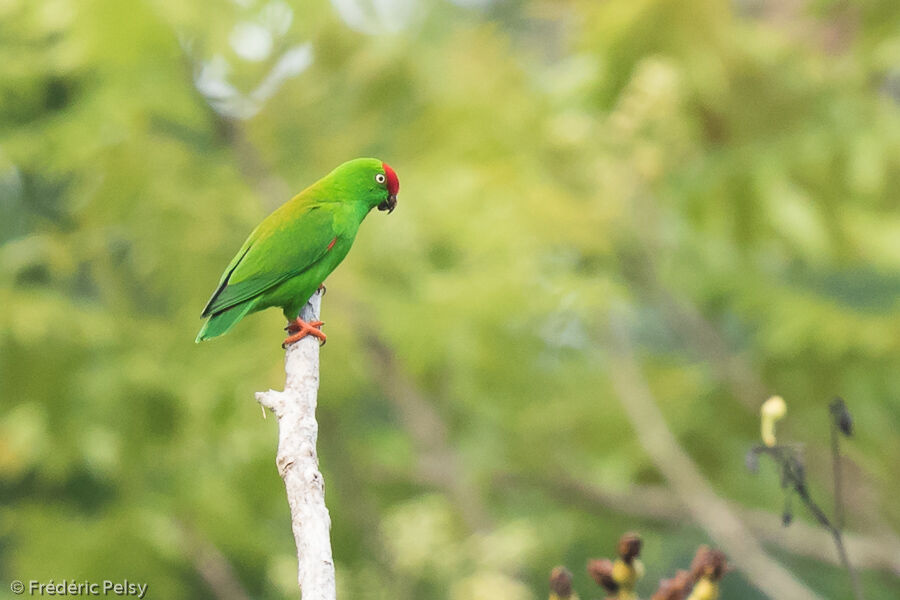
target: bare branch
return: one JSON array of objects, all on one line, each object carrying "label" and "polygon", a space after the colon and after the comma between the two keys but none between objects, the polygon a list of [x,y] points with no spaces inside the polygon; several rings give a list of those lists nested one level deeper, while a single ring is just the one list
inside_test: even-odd
[{"label": "bare branch", "polygon": [[[285,358],[286,383],[284,391],[257,392],[256,397],[262,406],[271,410],[277,416],[279,425],[279,440],[276,463],[285,485],[291,512],[292,527],[298,554],[298,578],[303,600],[336,600],[335,572],[330,541],[330,517],[324,500],[324,480],[319,470],[316,447],[318,430],[315,414],[319,381],[319,344],[316,338],[309,336],[287,347]],[[315,293],[301,312],[301,318],[308,322],[319,320],[322,292]]]}]

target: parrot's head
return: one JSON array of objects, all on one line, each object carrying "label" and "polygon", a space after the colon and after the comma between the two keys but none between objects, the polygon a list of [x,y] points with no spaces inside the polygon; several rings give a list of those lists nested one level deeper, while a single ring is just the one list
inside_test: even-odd
[{"label": "parrot's head", "polygon": [[394,170],[388,165],[382,162],[380,171],[375,174],[375,181],[380,185],[382,185],[387,192],[387,197],[377,205],[378,211],[388,211],[389,215],[393,211],[397,204],[397,194],[399,190],[399,180]]},{"label": "parrot's head", "polygon": [[346,193],[339,196],[347,201],[362,202],[366,211],[376,208],[381,211],[393,212],[397,204],[397,196],[399,189],[399,181],[395,171],[387,164],[377,158],[359,158],[347,162],[341,165],[319,183],[326,185],[335,185]]}]

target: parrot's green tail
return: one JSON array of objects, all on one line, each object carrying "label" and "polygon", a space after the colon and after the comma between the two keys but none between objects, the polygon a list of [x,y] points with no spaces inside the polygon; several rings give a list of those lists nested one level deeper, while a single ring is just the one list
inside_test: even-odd
[{"label": "parrot's green tail", "polygon": [[253,302],[244,302],[211,316],[202,327],[197,336],[195,342],[198,343],[205,340],[217,337],[226,333],[242,318],[253,308]]}]

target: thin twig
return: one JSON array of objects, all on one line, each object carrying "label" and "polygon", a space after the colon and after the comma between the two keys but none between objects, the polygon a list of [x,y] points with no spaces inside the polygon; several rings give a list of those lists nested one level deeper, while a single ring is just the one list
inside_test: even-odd
[{"label": "thin twig", "polygon": [[842,464],[840,449],[840,434],[850,435],[852,427],[849,414],[844,403],[841,398],[836,398],[830,405],[833,479],[834,487],[834,504],[835,522],[832,532],[839,555],[850,576],[855,598],[859,600],[863,600],[863,590],[856,571],[850,562],[845,549],[843,538],[844,518]]},{"label": "thin twig", "polygon": [[[841,397],[835,399],[830,406],[830,423],[834,494],[834,504],[835,526],[842,531],[845,525],[842,487],[842,463],[840,449],[840,439],[841,431],[839,423],[843,423],[846,428],[845,434],[850,436],[849,414]],[[842,422],[842,419],[846,415],[847,420]]]},{"label": "thin twig", "polygon": [[828,518],[824,512],[811,498],[805,487],[798,491],[798,495],[819,523],[823,525],[831,534],[833,539],[842,565],[847,571],[850,577],[855,600],[864,600],[864,594],[855,569],[850,562],[848,557],[843,539],[842,531],[834,524]]},{"label": "thin twig", "polygon": [[832,521],[821,507],[812,499],[808,489],[801,464],[795,456],[796,452],[793,447],[781,445],[769,447],[765,446],[755,446],[753,452],[771,455],[781,469],[783,480],[800,499],[818,523],[824,527],[831,535],[835,545],[841,565],[849,574],[855,600],[864,600],[864,594],[856,571],[849,560],[846,550],[841,529]]},{"label": "thin twig", "polygon": [[842,495],[842,475],[841,460],[839,444],[839,434],[837,426],[832,419],[831,426],[831,441],[834,493],[834,507],[835,523],[836,527],[842,530],[844,526],[844,517]]}]

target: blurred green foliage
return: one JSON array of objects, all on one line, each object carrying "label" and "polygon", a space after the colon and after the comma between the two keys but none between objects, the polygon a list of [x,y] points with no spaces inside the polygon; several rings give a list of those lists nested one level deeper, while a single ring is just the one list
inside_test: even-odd
[{"label": "blurred green foliage", "polygon": [[[282,385],[281,316],[277,310],[251,317],[220,341],[194,345],[200,310],[228,260],[254,225],[276,206],[347,158],[370,155],[389,161],[401,178],[400,205],[394,215],[371,214],[346,262],[329,278],[323,313],[330,341],[323,351],[319,441],[342,598],[542,598],[551,566],[569,564],[578,590],[591,590],[582,566],[588,557],[607,553],[623,530],[641,530],[648,573],[637,590],[648,597],[659,579],[686,565],[705,534],[690,523],[637,517],[571,501],[552,484],[560,475],[613,491],[662,481],[638,443],[609,383],[606,329],[611,314],[624,315],[637,341],[645,374],[674,433],[721,494],[743,505],[777,511],[782,499],[774,469],[752,477],[743,468],[743,452],[758,439],[758,406],[767,390],[783,394],[790,410],[778,433],[804,442],[814,494],[829,497],[828,400],[845,396],[857,423],[846,472],[849,530],[895,539],[900,525],[900,195],[900,5],[895,0],[465,1],[384,0],[183,2],[172,0],[0,0],[0,580],[41,580],[125,578],[149,583],[149,598],[227,598],[215,582],[259,598],[296,598],[295,552],[282,485],[274,465],[276,422],[262,420],[252,392]],[[849,596],[846,575],[831,565],[776,550],[774,555],[825,598]],[[897,575],[863,569],[869,599],[896,597]],[[734,573],[723,580],[723,598],[761,598],[751,583]],[[231,570],[231,576],[209,575],[209,564]],[[736,361],[752,376],[734,376]]]}]

